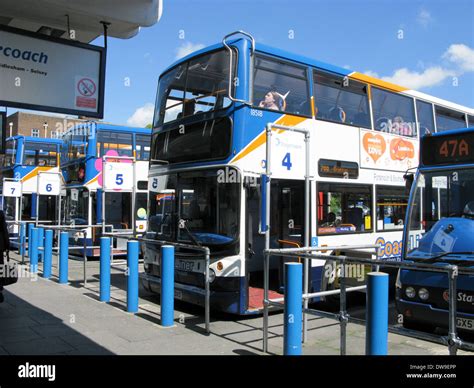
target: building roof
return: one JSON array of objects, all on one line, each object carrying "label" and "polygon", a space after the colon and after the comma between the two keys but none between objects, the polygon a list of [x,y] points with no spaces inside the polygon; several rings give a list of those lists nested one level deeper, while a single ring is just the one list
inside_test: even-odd
[{"label": "building roof", "polygon": [[75,33],[75,39],[81,42],[89,43],[96,38],[103,35],[103,28],[102,21],[109,23],[108,36],[125,39],[135,36],[142,26],[147,27],[153,25],[160,19],[162,12],[162,0],[73,0],[2,0],[0,11],[0,25],[6,25],[30,31],[37,32],[56,37],[68,38],[68,17],[69,19],[69,30]]}]

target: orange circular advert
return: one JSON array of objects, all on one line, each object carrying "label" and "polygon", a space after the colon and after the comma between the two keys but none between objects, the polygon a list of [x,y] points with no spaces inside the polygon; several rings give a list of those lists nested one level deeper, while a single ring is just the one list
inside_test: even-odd
[{"label": "orange circular advert", "polygon": [[401,138],[394,138],[390,143],[390,155],[393,160],[399,160],[399,161],[407,159],[413,158],[415,153],[414,150],[414,146],[411,142]]}]

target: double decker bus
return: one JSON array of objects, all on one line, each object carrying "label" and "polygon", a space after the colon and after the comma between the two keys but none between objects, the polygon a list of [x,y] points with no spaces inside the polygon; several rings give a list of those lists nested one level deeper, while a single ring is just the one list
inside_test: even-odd
[{"label": "double decker bus", "polygon": [[[266,168],[266,128],[269,123],[281,127],[272,130],[270,247],[325,246],[380,244],[380,259],[400,260],[402,233],[408,200],[403,177],[406,169],[417,167],[419,136],[457,126],[467,126],[467,112],[471,121],[473,110],[356,72],[259,44],[248,34],[240,32],[226,36],[223,42],[200,50],[176,62],[163,72],[159,80],[153,128],[149,178],[149,220],[147,235],[149,239],[204,246],[211,250],[211,304],[213,308],[237,314],[252,314],[262,309],[262,273],[265,242],[260,217],[261,198],[260,177]],[[202,305],[204,281],[202,257],[197,252],[176,247],[175,285],[177,298]],[[337,288],[338,269],[329,262],[313,260],[309,273],[309,291]],[[159,293],[160,273],[160,253],[157,244],[144,244],[145,272],[142,276],[144,287]],[[305,129],[310,133],[310,209],[305,210],[305,174],[306,158],[304,136],[284,128]],[[280,290],[281,264],[272,260],[272,282],[275,293]],[[310,212],[309,232],[304,230],[304,218]]]},{"label": "double decker bus", "polygon": [[[467,129],[454,130],[436,134],[421,139],[421,153],[420,164],[412,187],[404,239],[403,259],[411,262],[430,263],[442,266],[452,264],[462,268],[474,268],[474,126]],[[448,273],[439,273],[417,270],[403,270],[399,272],[397,283],[396,304],[398,312],[403,315],[403,325],[408,328],[432,331],[438,327],[444,329],[448,329],[449,300]],[[456,325],[459,331],[474,333],[474,275],[460,274],[457,279],[457,320]]]},{"label": "double decker bus", "polygon": [[[63,134],[63,144],[61,162],[61,168],[65,182],[65,191],[62,203],[64,207],[62,224],[69,225],[87,225],[87,239],[86,243],[88,247],[98,246],[101,232],[100,225],[106,224],[121,232],[130,232],[134,230],[133,220],[135,220],[135,232],[145,232],[147,220],[147,177],[151,129],[129,127],[100,123],[90,122],[76,126]],[[135,199],[131,191],[107,191],[102,194],[103,182],[103,156],[110,158],[117,157],[119,162],[121,157],[135,158]],[[99,250],[92,248],[87,248],[87,256],[99,256]],[[132,207],[135,200],[135,208]]]},{"label": "double decker bus", "polygon": [[[18,135],[6,139],[6,146],[5,155],[3,161],[2,174],[3,179],[12,179],[21,182],[22,192],[22,198],[7,196],[3,196],[3,208],[5,212],[7,220],[14,221],[29,221],[33,220],[58,222],[58,196],[38,195],[38,174],[42,172],[59,173],[61,140],[57,139],[38,138]],[[17,233],[18,226],[16,225],[11,227],[13,233]]]}]

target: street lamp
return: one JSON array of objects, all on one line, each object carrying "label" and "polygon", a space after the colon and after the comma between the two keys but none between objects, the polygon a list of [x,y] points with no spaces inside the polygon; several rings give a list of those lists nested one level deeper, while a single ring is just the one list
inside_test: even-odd
[{"label": "street lamp", "polygon": [[48,123],[46,122],[45,121],[43,125],[44,131],[44,136],[45,138],[49,137],[47,135]]},{"label": "street lamp", "polygon": [[10,137],[12,137],[13,127],[13,122],[10,122],[9,125],[10,133]]}]

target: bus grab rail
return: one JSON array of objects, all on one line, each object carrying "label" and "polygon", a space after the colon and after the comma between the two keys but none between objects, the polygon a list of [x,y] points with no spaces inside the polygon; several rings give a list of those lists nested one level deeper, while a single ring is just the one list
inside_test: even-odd
[{"label": "bus grab rail", "polygon": [[[355,245],[353,246],[289,248],[285,249],[264,249],[264,277],[268,276],[267,269],[267,264],[272,256],[289,257],[302,257],[309,260],[331,260],[341,263],[345,270],[345,263],[373,265],[375,260],[377,269],[381,266],[401,269],[405,268],[443,273],[447,273],[449,284],[449,327],[447,336],[438,336],[407,329],[389,327],[389,331],[394,333],[436,342],[448,346],[450,355],[456,355],[458,348],[474,350],[474,344],[464,341],[457,336],[456,317],[456,292],[457,288],[456,284],[458,275],[474,275],[474,268],[460,268],[456,265],[448,264],[442,267],[438,265],[413,262],[384,261],[341,255],[325,255],[317,252],[332,250],[355,250],[380,246],[376,245]],[[363,289],[367,286],[352,287],[347,289],[345,287],[344,277],[340,277],[340,290],[323,291],[316,293],[303,293],[303,300],[307,300],[316,296],[322,296],[336,294],[340,294],[340,312],[336,314],[312,309],[302,309],[309,314],[339,320],[341,327],[340,348],[341,356],[346,354],[346,325],[348,321],[359,324],[365,324],[364,320],[352,318],[346,313],[346,292],[354,291],[358,288]],[[265,283],[264,294],[264,309],[263,334],[263,351],[268,352],[268,306],[275,306],[282,307],[281,299],[269,299],[269,290]]]},{"label": "bus grab rail", "polygon": [[249,88],[249,94],[250,98],[249,101],[244,100],[235,98],[232,95],[232,86],[234,83],[232,75],[233,63],[233,52],[232,48],[228,45],[227,40],[231,36],[240,34],[248,37],[251,41],[252,48],[251,51],[251,56],[253,56],[255,52],[255,41],[254,37],[250,34],[242,30],[238,30],[224,36],[222,43],[228,51],[230,56],[229,61],[229,77],[228,84],[229,82],[228,91],[228,96],[231,101],[235,102],[239,102],[248,105],[252,105],[253,102],[250,91],[250,85]]}]

